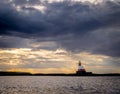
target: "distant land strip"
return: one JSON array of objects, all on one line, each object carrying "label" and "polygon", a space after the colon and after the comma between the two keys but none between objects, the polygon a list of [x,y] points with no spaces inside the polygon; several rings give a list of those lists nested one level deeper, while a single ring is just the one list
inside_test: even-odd
[{"label": "distant land strip", "polygon": [[50,74],[46,74],[38,73],[34,74],[27,72],[12,72],[0,71],[0,76],[120,76],[120,73],[114,73],[100,74],[93,73],[91,74],[85,74],[79,75],[75,73],[67,74],[62,73]]}]

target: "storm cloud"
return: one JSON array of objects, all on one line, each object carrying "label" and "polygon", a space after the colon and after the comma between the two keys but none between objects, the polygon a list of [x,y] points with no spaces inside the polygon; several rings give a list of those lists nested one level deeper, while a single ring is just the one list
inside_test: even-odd
[{"label": "storm cloud", "polygon": [[[54,41],[54,42],[59,45],[55,47],[61,47],[68,50],[76,53],[79,52],[85,52],[83,51],[89,52],[95,54],[101,54],[113,57],[120,57],[120,49],[119,51],[120,45],[120,13],[120,4],[119,0],[117,1],[112,0],[107,0],[103,2],[96,4],[95,4],[88,2],[65,1],[61,2],[51,2],[53,3],[38,1],[40,0],[28,0],[30,1],[24,0],[4,0],[0,1],[0,37],[1,35],[0,42],[0,47],[3,48],[10,48],[29,47],[29,45],[25,41],[40,42],[50,41]],[[10,40],[6,42],[5,40],[3,41],[4,37],[13,37],[18,39],[18,40]],[[15,42],[19,40],[20,37],[21,40],[26,40],[20,42],[20,45]]]}]

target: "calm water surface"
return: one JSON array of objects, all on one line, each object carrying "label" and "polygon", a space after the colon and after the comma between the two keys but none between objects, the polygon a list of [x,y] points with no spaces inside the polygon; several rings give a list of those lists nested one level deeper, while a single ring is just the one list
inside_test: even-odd
[{"label": "calm water surface", "polygon": [[120,94],[120,77],[64,77],[56,76],[58,77],[52,76],[1,76],[0,79],[0,94]]}]

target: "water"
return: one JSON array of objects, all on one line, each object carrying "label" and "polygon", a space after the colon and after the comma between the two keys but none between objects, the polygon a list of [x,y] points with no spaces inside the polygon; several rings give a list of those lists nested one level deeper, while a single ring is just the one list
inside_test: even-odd
[{"label": "water", "polygon": [[0,94],[120,94],[120,77],[71,77],[49,76],[1,76],[0,79]]}]

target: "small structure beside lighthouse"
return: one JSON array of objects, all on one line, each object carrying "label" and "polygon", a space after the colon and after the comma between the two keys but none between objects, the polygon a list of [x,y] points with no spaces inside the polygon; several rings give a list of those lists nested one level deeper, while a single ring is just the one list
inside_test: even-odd
[{"label": "small structure beside lighthouse", "polygon": [[84,67],[82,65],[80,60],[78,63],[78,69],[76,73],[78,75],[86,75],[86,71]]}]

